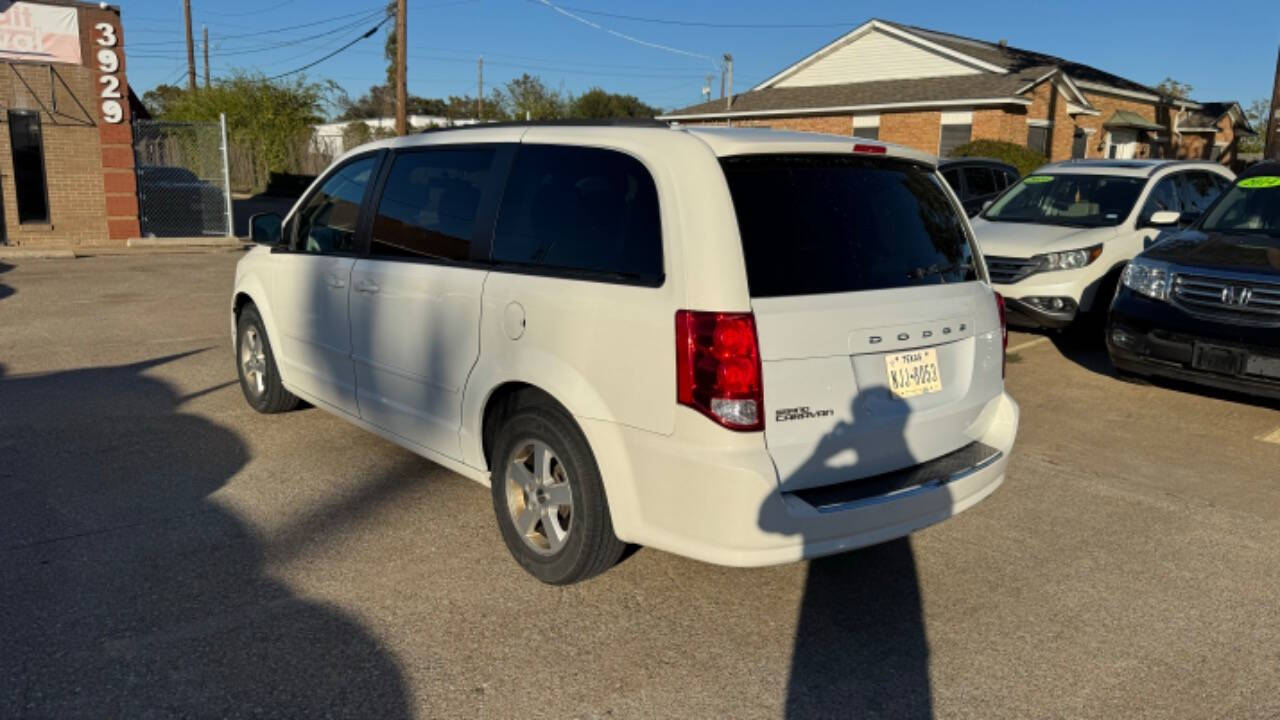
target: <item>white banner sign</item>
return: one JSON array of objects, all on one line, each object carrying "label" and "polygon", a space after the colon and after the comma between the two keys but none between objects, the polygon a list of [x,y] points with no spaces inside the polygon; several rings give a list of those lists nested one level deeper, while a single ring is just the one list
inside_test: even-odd
[{"label": "white banner sign", "polygon": [[61,7],[25,2],[8,3],[0,0],[0,47],[0,59],[52,63],[82,64],[77,10],[73,7]]}]

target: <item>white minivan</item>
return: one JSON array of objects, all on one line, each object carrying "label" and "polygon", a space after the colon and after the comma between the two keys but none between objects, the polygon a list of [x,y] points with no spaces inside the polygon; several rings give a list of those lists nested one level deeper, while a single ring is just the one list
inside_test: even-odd
[{"label": "white minivan", "polygon": [[993,287],[1005,297],[1011,325],[1063,329],[1087,313],[1100,322],[1109,306],[1126,263],[1163,236],[1164,231],[1182,229],[1197,219],[1234,180],[1234,173],[1221,165],[1205,161],[1131,160],[1070,160],[1042,167],[1005,191],[973,223],[973,229],[988,266]]},{"label": "white minivan", "polygon": [[284,218],[262,214],[251,221],[257,246],[238,265],[231,311],[239,376],[248,403],[261,412],[281,412],[306,401],[489,487],[501,535],[520,565],[546,583],[571,583],[610,568],[630,542],[724,565],[759,566],[839,552],[905,535],[975,505],[1001,484],[1016,432],[1019,408],[1003,389],[1004,315],[958,202],[936,172],[934,158],[908,149],[844,137],[744,129],[691,129],[636,123],[502,124],[428,132],[362,146],[339,158]]}]

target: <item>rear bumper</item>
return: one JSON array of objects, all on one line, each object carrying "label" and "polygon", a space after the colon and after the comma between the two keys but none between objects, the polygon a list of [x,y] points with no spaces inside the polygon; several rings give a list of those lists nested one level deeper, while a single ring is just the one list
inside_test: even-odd
[{"label": "rear bumper", "polygon": [[713,447],[595,421],[583,421],[584,429],[601,465],[617,532],[622,539],[715,564],[745,567],[771,565],[842,552],[898,538],[956,515],[987,497],[1002,483],[1017,428],[1019,412],[1016,403],[1005,393],[993,400],[980,420],[982,431],[969,439],[989,447],[980,464],[968,467],[928,462],[936,470],[896,486],[886,493],[865,497],[854,491],[845,502],[830,494],[780,491],[776,472],[763,442],[727,447]]}]

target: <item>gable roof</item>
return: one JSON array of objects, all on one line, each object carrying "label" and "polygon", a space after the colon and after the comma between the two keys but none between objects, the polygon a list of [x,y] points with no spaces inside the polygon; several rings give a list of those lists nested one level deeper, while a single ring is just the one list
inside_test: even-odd
[{"label": "gable roof", "polygon": [[[1033,51],[874,18],[848,32],[773,75],[745,93],[734,95],[731,108],[722,99],[705,102],[659,116],[664,119],[743,116],[763,113],[842,111],[898,106],[943,106],[969,100],[980,101],[971,104],[1027,103],[1021,94],[1050,79],[1065,88],[1073,103],[1088,112],[1094,111],[1081,89],[1115,93],[1159,103],[1163,99],[1158,90],[1084,64]],[[821,85],[789,85],[785,82],[835,54],[841,49],[873,32],[881,32],[912,46],[929,50],[967,70],[968,74]],[[1187,100],[1187,107],[1198,110],[1199,104]]]},{"label": "gable roof", "polygon": [[1047,54],[909,25],[880,20],[880,22],[920,36],[959,52],[965,53],[1012,71],[1031,66],[1054,66],[1075,80],[1086,84],[1103,85],[1120,90],[1151,95],[1153,100],[1160,97],[1159,90],[1090,66]]},{"label": "gable roof", "polygon": [[713,100],[659,116],[668,120],[692,119],[701,116],[730,117],[743,115],[820,113],[835,110],[850,112],[888,109],[897,106],[929,104],[938,106],[955,105],[1031,104],[1030,100],[1020,96],[1017,90],[1044,73],[1045,68],[1033,68],[1024,73],[968,75],[964,76],[892,80],[843,84],[790,87],[772,87],[735,96],[731,107],[727,108],[725,99]]},{"label": "gable roof", "polygon": [[1238,102],[1203,102],[1199,104],[1199,109],[1189,113],[1188,117],[1180,123],[1180,129],[1190,132],[1195,132],[1190,128],[1201,128],[1217,130],[1217,126],[1223,117],[1234,112],[1235,117],[1232,124],[1238,133],[1253,135],[1257,134],[1251,126]]}]

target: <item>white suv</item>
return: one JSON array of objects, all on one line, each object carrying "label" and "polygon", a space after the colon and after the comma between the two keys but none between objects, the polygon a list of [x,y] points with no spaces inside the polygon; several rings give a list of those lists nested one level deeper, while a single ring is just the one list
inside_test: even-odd
[{"label": "white suv", "polygon": [[934,158],[908,149],[832,136],[739,129],[685,129],[636,125],[502,125],[435,131],[362,146],[341,158],[314,184],[287,217],[255,216],[254,238],[274,246],[254,248],[237,266],[232,320],[240,378],[248,403],[263,413],[292,409],[299,398],[490,487],[501,535],[520,564],[544,582],[569,584],[615,564],[629,542],[720,564],[747,566],[793,561],[889,540],[952,516],[985,498],[1002,482],[1019,414],[1003,387],[1004,333],[1001,300],[990,288],[959,204],[934,169]]},{"label": "white suv", "polygon": [[1006,298],[1011,325],[1063,329],[1085,312],[1100,317],[1109,307],[1124,265],[1167,230],[1185,227],[1199,217],[1234,180],[1234,174],[1217,163],[1150,160],[1074,160],[1044,166],[1007,190],[973,222],[973,229],[989,269],[992,286]]}]

